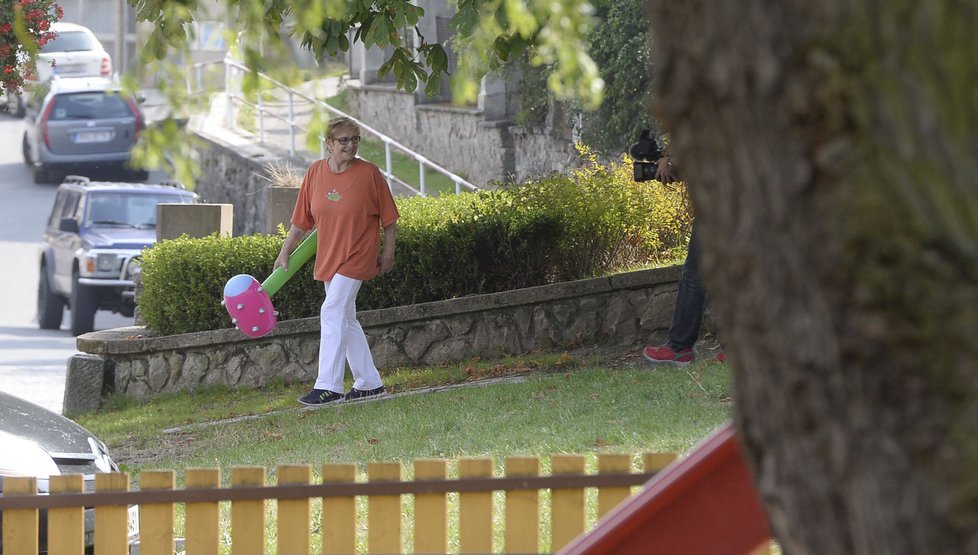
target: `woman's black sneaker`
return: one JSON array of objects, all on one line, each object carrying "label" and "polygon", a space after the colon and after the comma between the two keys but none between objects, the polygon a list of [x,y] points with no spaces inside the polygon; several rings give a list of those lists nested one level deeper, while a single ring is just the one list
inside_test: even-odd
[{"label": "woman's black sneaker", "polygon": [[344,394],[321,389],[314,389],[298,399],[298,402],[304,405],[310,406],[314,406],[344,399]]},{"label": "woman's black sneaker", "polygon": [[379,395],[385,393],[384,385],[377,388],[369,390],[360,390],[353,387],[345,396],[345,400],[354,400]]}]

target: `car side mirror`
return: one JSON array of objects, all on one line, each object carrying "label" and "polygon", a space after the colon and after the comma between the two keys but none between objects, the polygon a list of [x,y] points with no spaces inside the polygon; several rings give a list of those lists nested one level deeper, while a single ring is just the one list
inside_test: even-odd
[{"label": "car side mirror", "polygon": [[142,104],[146,102],[146,97],[144,93],[140,91],[140,92],[135,93],[135,94],[134,98],[137,104]]},{"label": "car side mirror", "polygon": [[73,218],[61,218],[59,225],[59,230],[64,232],[73,233],[79,233],[79,225],[77,220]]}]

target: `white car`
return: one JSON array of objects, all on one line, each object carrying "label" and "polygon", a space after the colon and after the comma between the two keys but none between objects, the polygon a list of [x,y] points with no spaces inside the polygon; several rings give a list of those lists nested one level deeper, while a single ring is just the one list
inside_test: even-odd
[{"label": "white car", "polygon": [[[49,80],[52,76],[67,77],[110,77],[112,73],[112,63],[111,58],[93,32],[85,26],[64,22],[57,22],[52,25],[52,30],[57,34],[55,38],[39,48],[34,71],[28,71],[25,77],[25,88],[29,89],[41,82]],[[20,118],[24,115],[24,103],[21,95],[5,95],[6,99],[0,99],[0,104],[4,104],[8,112]]]},{"label": "white car", "polygon": [[[84,492],[94,491],[95,473],[118,472],[119,468],[110,456],[105,444],[80,425],[54,412],[7,393],[0,392],[0,487],[5,477],[35,476],[39,493],[49,493],[49,480],[51,476],[74,474],[84,475]],[[86,508],[83,521],[86,552],[90,554],[94,550],[95,529],[94,509]],[[132,506],[129,510],[129,544],[138,542],[138,507]],[[39,517],[39,546],[42,553],[47,553],[47,511],[41,510]],[[0,539],[0,553],[3,547]]]},{"label": "white car", "polygon": [[100,76],[107,77],[112,75],[112,65],[111,58],[92,31],[81,25],[63,22],[57,22],[52,25],[52,29],[58,36],[39,48],[34,80],[44,81],[56,74],[63,77]]}]

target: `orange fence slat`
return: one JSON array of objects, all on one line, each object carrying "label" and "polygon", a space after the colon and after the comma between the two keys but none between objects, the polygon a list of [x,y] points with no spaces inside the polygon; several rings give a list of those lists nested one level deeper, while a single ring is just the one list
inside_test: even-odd
[{"label": "orange fence slat", "polygon": [[[236,500],[231,502],[231,555],[263,555],[265,548],[265,505],[263,500]],[[237,466],[232,468],[231,473],[232,486],[265,486],[265,471],[264,467]]]},{"label": "orange fence slat", "polygon": [[[505,551],[515,553],[539,553],[539,494],[537,490],[515,490],[506,492],[505,503]],[[539,460],[531,457],[510,457],[505,459],[505,473],[507,477],[535,476],[539,474]]]},{"label": "orange fence slat", "polygon": [[[355,497],[329,497],[323,499],[322,522],[322,550],[324,554],[356,553],[356,520]],[[333,483],[351,483],[356,481],[356,465],[349,463],[341,464],[327,464],[322,466],[322,480],[324,484]]]},{"label": "orange fence slat", "polygon": [[[464,492],[459,494],[459,538],[460,552],[464,554],[492,553],[493,521],[492,492]],[[459,460],[458,465],[459,478],[488,478],[493,476],[493,464],[491,459],[478,459],[471,458]]]},{"label": "orange fence slat", "polygon": [[[420,554],[431,553],[444,553],[448,552],[447,533],[447,496],[443,493],[433,493],[431,494],[416,494],[414,500],[414,553]],[[445,479],[447,475],[447,463],[443,460],[416,460],[414,464],[414,480]]]},{"label": "orange fence slat", "polygon": [[[448,479],[449,462],[442,459],[413,461],[413,481],[403,482],[401,462],[373,462],[366,465],[366,483],[360,483],[356,464],[323,464],[321,484],[311,484],[311,465],[284,465],[277,467],[277,486],[265,487],[266,468],[251,466],[232,466],[231,488],[222,488],[220,469],[186,469],[184,491],[176,490],[174,472],[147,470],[140,477],[141,492],[130,492],[129,476],[123,473],[96,474],[96,492],[82,494],[84,480],[79,476],[54,476],[50,482],[52,496],[7,493],[0,501],[3,511],[3,554],[38,553],[37,536],[38,508],[48,511],[50,555],[81,555],[86,539],[84,506],[95,506],[95,555],[128,555],[128,504],[140,504],[141,552],[145,555],[171,555],[174,551],[175,507],[185,502],[185,555],[204,555],[230,551],[231,555],[265,554],[308,555],[313,552],[312,499],[322,499],[322,553],[401,553],[403,549],[417,554],[446,553],[457,544],[459,553],[524,553],[565,550],[581,542],[595,510],[603,517],[630,494],[646,476],[632,473],[633,455],[601,455],[597,459],[597,475],[586,474],[585,456],[553,455],[549,475],[541,476],[538,457],[510,457],[503,460],[504,476],[494,478],[495,461],[487,458],[458,460],[459,482]],[[643,454],[644,474],[660,471],[677,458],[674,454]],[[458,498],[458,536],[450,536],[449,494]],[[19,487],[31,492],[37,483],[9,477],[4,484],[5,493]],[[266,524],[267,499],[276,499],[277,520]],[[504,499],[503,518],[494,517],[495,504]],[[549,515],[541,510],[540,490],[549,501]],[[230,526],[224,531],[222,517],[229,502]],[[413,522],[404,512],[405,499],[413,509]],[[358,509],[366,514],[366,522],[358,524]],[[592,498],[587,488],[598,488]]]},{"label": "orange fence slat", "polygon": [[[128,546],[128,507],[121,505],[95,507],[95,531],[94,535],[95,547],[95,555],[127,555],[129,551]],[[95,475],[95,487],[97,492],[107,492],[128,491],[130,486],[128,473],[107,473]]]},{"label": "orange fence slat", "polygon": [[[367,553],[401,553],[401,519],[402,511],[400,495],[373,495],[368,498]],[[367,474],[369,482],[397,481],[401,480],[401,464],[394,462],[370,462],[368,466]]]},{"label": "orange fence slat", "polygon": [[[38,511],[34,509],[16,509],[3,511],[3,530],[2,537],[4,552],[8,555],[35,555],[38,551]],[[16,495],[35,495],[37,491],[37,480],[33,477],[6,477],[3,482],[3,492],[5,496]]]},{"label": "orange fence slat", "polygon": [[[84,553],[84,510],[81,506],[50,509],[48,513],[48,555],[80,555]],[[82,493],[84,485],[83,475],[78,474],[73,475],[51,476],[49,485],[51,494],[56,495],[60,493]]]},{"label": "orange fence slat", "polygon": [[[218,502],[194,502],[186,504],[185,513],[185,545],[186,555],[212,555],[219,552],[220,544],[220,506]],[[196,488],[215,488],[220,486],[220,468],[192,468],[185,471],[185,486],[188,490]]]},{"label": "orange fence slat", "polygon": [[[277,555],[308,555],[310,551],[310,498],[278,500],[277,545]],[[311,465],[282,465],[277,468],[278,484],[309,484],[311,477]]]},{"label": "orange fence slat", "polygon": [[[583,488],[561,488],[552,490],[551,507],[551,551],[555,551],[561,548],[584,531],[585,525],[585,501]],[[583,456],[575,455],[553,455],[551,463],[552,475],[583,475],[585,470],[585,460]]]},{"label": "orange fence slat", "polygon": [[[144,504],[139,507],[140,539],[140,555],[172,555],[174,551],[174,505],[170,504]],[[140,473],[140,490],[172,490],[175,486],[174,472],[166,470],[147,470]]]},{"label": "orange fence slat", "polygon": [[[598,487],[598,500],[597,517],[601,518],[630,495],[630,488],[625,486]],[[598,473],[603,474],[617,474],[631,472],[632,455],[620,454],[598,454]]]},{"label": "orange fence slat", "polygon": [[643,464],[646,472],[658,472],[662,470],[678,458],[675,453],[656,453],[648,452],[643,454]]}]

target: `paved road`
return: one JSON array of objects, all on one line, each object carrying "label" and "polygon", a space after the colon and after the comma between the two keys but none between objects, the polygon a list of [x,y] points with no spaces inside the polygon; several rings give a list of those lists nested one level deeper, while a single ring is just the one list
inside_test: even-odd
[{"label": "paved road", "polygon": [[[2,113],[0,117],[0,259],[2,267],[0,274],[0,390],[14,394],[58,412],[62,410],[67,359],[77,352],[75,340],[67,330],[67,312],[62,330],[40,330],[37,326],[35,310],[40,240],[56,189],[56,185],[36,185],[21,158],[21,139],[23,132],[23,121]],[[96,329],[107,329],[132,325],[132,319],[104,311],[98,311],[95,322]]]}]

